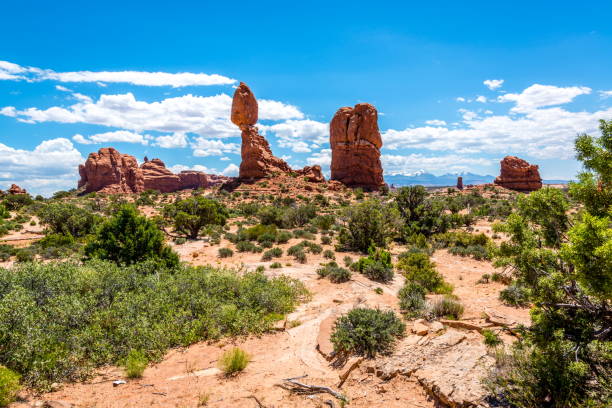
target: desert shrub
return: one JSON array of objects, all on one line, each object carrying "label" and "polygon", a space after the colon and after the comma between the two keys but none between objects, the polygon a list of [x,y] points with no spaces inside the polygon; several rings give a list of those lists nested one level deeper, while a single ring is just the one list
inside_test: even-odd
[{"label": "desert shrub", "polygon": [[218,257],[221,258],[225,258],[232,257],[233,255],[233,250],[229,248],[219,248],[218,251]]},{"label": "desert shrub", "polygon": [[16,211],[20,209],[33,203],[32,197],[28,194],[10,194],[5,196],[2,202],[3,206],[7,209],[11,211]]},{"label": "desert shrub", "polygon": [[38,214],[41,224],[45,225],[49,233],[68,235],[76,238],[85,236],[93,232],[96,225],[99,221],[99,217],[87,210],[73,204],[67,203],[60,202],[56,203],[51,203],[44,205],[39,209]]},{"label": "desert shrub", "polygon": [[449,319],[453,319],[457,320],[463,315],[464,308],[455,298],[451,296],[446,295],[437,299],[432,302],[429,309],[429,313],[432,318],[439,318],[441,317]]},{"label": "desert shrub", "polygon": [[299,262],[303,264],[306,263],[307,259],[306,253],[302,250],[304,249],[300,249],[293,254],[294,259]]},{"label": "desert shrub", "polygon": [[382,282],[388,282],[392,280],[394,276],[393,267],[391,260],[391,254],[386,250],[379,248],[370,247],[368,257],[361,258],[350,267],[354,270],[358,271],[372,280]]},{"label": "desert shrub", "polygon": [[324,245],[328,245],[332,243],[332,238],[329,236],[325,235],[321,237],[321,243]]},{"label": "desert shrub", "polygon": [[17,262],[24,263],[28,262],[32,262],[35,258],[35,253],[33,249],[31,248],[20,248],[16,250],[15,254]]},{"label": "desert shrub", "polygon": [[323,248],[319,245],[313,242],[309,241],[303,241],[302,243],[304,247],[308,249],[308,252],[315,254],[320,254],[323,250]]},{"label": "desert shrub", "polygon": [[274,241],[277,235],[277,227],[273,225],[258,224],[248,228],[247,229],[243,229],[238,232],[239,240],[259,241],[259,242],[263,241],[268,240]]},{"label": "desert shrub", "polygon": [[182,245],[186,243],[187,241],[187,239],[183,237],[176,237],[178,238],[174,238],[173,241],[176,245]]},{"label": "desert shrub", "polygon": [[417,283],[423,287],[429,292],[442,293],[447,293],[453,289],[446,283],[435,267],[435,263],[432,262],[427,254],[422,252],[413,252],[400,256],[396,266],[402,273],[408,281],[412,281]]},{"label": "desert shrub", "polygon": [[417,282],[407,281],[398,293],[400,310],[409,318],[421,316],[424,312],[426,308],[426,303],[425,299],[426,289]]},{"label": "desert shrub", "polygon": [[130,350],[126,358],[125,363],[125,370],[127,378],[141,378],[144,371],[148,365],[148,361],[145,355],[141,351],[135,350]]},{"label": "desert shrub", "polygon": [[310,222],[315,226],[315,227],[323,231],[327,231],[331,229],[335,222],[335,220],[334,216],[330,215],[320,215],[316,217]]},{"label": "desert shrub", "polygon": [[286,243],[294,236],[288,231],[280,231],[276,236],[276,242],[280,244]]},{"label": "desert shrub", "polygon": [[0,219],[5,219],[10,218],[10,213],[8,209],[2,204],[0,204]]},{"label": "desert shrub", "polygon": [[249,241],[241,241],[236,244],[236,248],[238,252],[249,252],[258,253],[263,252],[263,248],[260,247]]},{"label": "desert shrub", "polygon": [[0,363],[22,375],[25,384],[46,390],[52,382],[75,381],[86,379],[95,367],[107,364],[122,364],[131,350],[142,350],[149,361],[161,359],[168,348],[188,345],[201,340],[268,331],[277,317],[290,313],[307,293],[301,282],[286,277],[270,278],[258,272],[240,273],[208,267],[161,268],[153,261],[122,267],[108,261],[93,260],[85,263],[35,263],[21,264],[9,270],[0,269],[0,336],[3,345]]},{"label": "desert shrub", "polygon": [[345,256],[343,259],[343,262],[346,267],[352,267],[353,263],[353,259],[349,256]]},{"label": "desert shrub", "polygon": [[338,266],[336,262],[329,262],[322,267],[317,269],[317,273],[321,278],[328,277],[332,283],[341,283],[350,280],[351,276],[351,272],[344,268]]},{"label": "desert shrub", "polygon": [[438,234],[433,237],[436,248],[449,248],[449,252],[454,255],[458,255],[464,257],[469,256],[477,260],[487,260],[491,259],[493,242],[483,233],[477,234],[473,234],[463,231],[453,231],[440,234]]},{"label": "desert shrub", "polygon": [[323,257],[327,259],[335,259],[335,255],[334,251],[330,250],[327,250],[323,251]]},{"label": "desert shrub", "polygon": [[273,258],[277,258],[282,256],[283,252],[284,251],[280,248],[276,247],[271,249],[264,252],[262,257],[262,261],[269,261]]},{"label": "desert shrub", "polygon": [[191,239],[196,239],[205,227],[213,225],[225,225],[227,219],[229,214],[225,206],[217,201],[199,196],[194,196],[165,206],[163,210],[164,217],[172,220],[174,224],[174,229],[178,232],[184,234]]},{"label": "desert shrub", "polygon": [[20,375],[13,371],[3,366],[0,366],[0,407],[5,407],[16,400],[18,393],[20,390]]},{"label": "desert shrub", "polygon": [[517,307],[525,307],[529,305],[529,296],[528,289],[521,285],[516,282],[513,282],[507,287],[501,291],[500,290],[499,299],[505,304]]},{"label": "desert shrub", "polygon": [[282,268],[282,264],[279,262],[273,262],[270,266],[271,269],[278,269]]},{"label": "desert shrub", "polygon": [[258,214],[260,208],[259,204],[252,202],[248,203],[241,203],[237,204],[234,210],[235,211],[240,215],[247,217],[253,216]]},{"label": "desert shrub", "polygon": [[315,235],[309,231],[298,229],[293,232],[293,236],[296,238],[300,238],[308,240],[313,240],[315,239]]},{"label": "desert shrub", "polygon": [[386,247],[388,241],[399,235],[402,227],[402,222],[398,212],[394,205],[390,204],[384,204],[376,200],[367,200],[356,205],[346,208],[341,215],[342,228],[338,237],[339,249],[356,250],[366,253],[370,246]]},{"label": "desert shrub", "polygon": [[378,309],[360,308],[355,308],[337,319],[331,337],[331,341],[334,347],[335,352],[341,354],[348,354],[353,353],[366,356],[370,358],[374,357],[380,353],[384,354],[390,352],[395,343],[396,339],[403,337],[405,333],[405,324],[397,317],[393,311],[382,311]]},{"label": "desert shrub", "polygon": [[0,244],[0,261],[7,261],[10,257],[15,255],[17,250],[16,248],[11,245],[4,244]]},{"label": "desert shrub", "polygon": [[241,349],[236,347],[229,350],[224,353],[219,360],[219,367],[224,374],[228,376],[238,373],[244,370],[247,366],[250,361],[250,357],[248,353]]},{"label": "desert shrub", "polygon": [[107,259],[120,264],[130,265],[149,259],[154,259],[161,264],[168,266],[176,266],[179,261],[178,256],[164,241],[164,235],[151,220],[139,214],[135,207],[128,205],[123,205],[116,214],[101,225],[93,238],[85,247],[85,254],[91,258]]},{"label": "desert shrub", "polygon": [[503,343],[498,334],[493,331],[489,329],[484,329],[482,330],[483,340],[484,344],[489,347],[496,347]]}]

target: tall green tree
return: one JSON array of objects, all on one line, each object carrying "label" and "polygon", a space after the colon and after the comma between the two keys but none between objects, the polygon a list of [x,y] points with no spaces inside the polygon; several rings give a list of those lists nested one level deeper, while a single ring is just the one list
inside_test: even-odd
[{"label": "tall green tree", "polygon": [[495,263],[511,270],[518,284],[526,288],[529,300],[533,306],[531,312],[532,324],[512,349],[511,353],[499,359],[497,370],[488,382],[490,389],[504,400],[517,407],[606,407],[612,399],[612,224],[610,208],[611,186],[611,141],[610,122],[602,122],[602,138],[580,135],[576,141],[577,156],[588,171],[580,175],[580,181],[571,185],[571,195],[585,209],[571,216],[569,211],[570,205],[561,190],[546,188],[519,198],[517,211],[509,216],[506,222],[495,227],[496,231],[508,233],[509,240],[501,244]]},{"label": "tall green tree", "polygon": [[229,215],[225,206],[217,201],[205,198],[201,196],[196,196],[167,205],[164,209],[164,215],[173,220],[175,230],[186,235],[189,239],[196,239],[204,227],[212,225],[225,225],[227,219]]},{"label": "tall green tree", "polygon": [[91,241],[85,246],[85,254],[89,257],[110,260],[118,264],[131,265],[149,259],[154,259],[164,266],[173,267],[178,265],[179,261],[178,255],[164,242],[164,234],[153,221],[138,213],[137,209],[131,205],[122,205],[116,214],[102,224]]}]

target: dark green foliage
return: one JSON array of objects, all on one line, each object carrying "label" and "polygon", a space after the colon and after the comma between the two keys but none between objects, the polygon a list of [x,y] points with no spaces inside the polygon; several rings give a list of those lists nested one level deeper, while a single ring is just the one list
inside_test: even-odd
[{"label": "dark green foliage", "polygon": [[218,251],[218,257],[223,258],[233,257],[233,253],[232,249],[228,248],[219,248]]},{"label": "dark green foliage", "polygon": [[332,238],[329,236],[325,235],[321,237],[321,243],[325,245],[328,245],[332,243]]},{"label": "dark green foliage", "polygon": [[435,263],[432,262],[427,254],[422,252],[411,252],[400,255],[396,268],[401,271],[408,281],[414,282],[425,288],[428,292],[443,293],[447,293],[452,290],[435,268]]},{"label": "dark green foliage", "polygon": [[491,347],[496,347],[502,344],[503,343],[498,334],[493,331],[489,329],[483,329],[481,333],[483,336],[483,340],[486,346]]},{"label": "dark green foliage", "polygon": [[368,257],[364,257],[350,266],[352,269],[360,272],[372,280],[385,283],[390,281],[394,278],[393,266],[391,260],[391,254],[383,249],[379,248],[370,247]]},{"label": "dark green foliage", "polygon": [[93,260],[82,265],[74,263],[23,264],[10,270],[0,269],[0,337],[2,341],[0,363],[21,374],[26,385],[44,389],[54,382],[77,381],[88,377],[94,367],[106,364],[123,364],[131,350],[142,350],[149,361],[162,358],[168,348],[187,345],[201,340],[268,331],[279,315],[288,314],[307,293],[300,282],[284,277],[271,279],[260,273],[248,272],[243,274],[209,267],[180,267],[176,269],[166,269],[151,261],[124,267],[105,261]]},{"label": "dark green foliage", "polygon": [[572,197],[585,208],[576,214],[568,213],[569,205],[562,191],[546,188],[518,198],[518,210],[509,216],[505,223],[496,226],[495,230],[509,235],[509,240],[502,243],[496,255],[496,265],[508,268],[516,280],[515,287],[526,289],[517,294],[509,291],[503,297],[510,299],[517,299],[533,305],[531,312],[532,324],[509,354],[498,359],[498,370],[493,373],[488,387],[495,396],[518,407],[605,407],[612,398],[612,325],[610,304],[612,300],[612,232],[609,208],[612,195],[612,176],[611,167],[612,135],[610,122],[602,122],[602,137],[598,139],[583,135],[576,140],[577,155],[589,172],[580,176],[580,181],[570,188]]},{"label": "dark green foliage", "polygon": [[600,130],[603,136],[595,137],[584,134],[580,135],[575,142],[577,159],[583,162],[585,171],[578,175],[579,183],[570,183],[570,195],[583,204],[591,215],[602,217],[609,216],[612,203],[612,120],[600,120]]},{"label": "dark green foliage", "polygon": [[276,236],[276,242],[280,244],[285,243],[287,243],[293,236],[294,235],[287,231],[280,231]]},{"label": "dark green foliage", "polygon": [[20,376],[15,372],[3,366],[0,366],[0,407],[5,407],[16,400],[21,387],[20,386]]},{"label": "dark green foliage", "polygon": [[0,220],[10,218],[10,214],[8,209],[2,204],[0,204]]},{"label": "dark green foliage", "polygon": [[291,228],[302,227],[309,223],[317,214],[317,210],[315,206],[310,204],[306,204],[298,207],[284,207],[270,206],[261,208],[257,215],[260,220],[261,224],[270,225],[275,225],[284,228]]},{"label": "dark green foliage", "polygon": [[271,269],[278,269],[282,268],[282,264],[278,262],[273,262],[270,266]]},{"label": "dark green foliage", "polygon": [[320,215],[316,217],[310,222],[315,226],[315,227],[321,230],[326,231],[330,230],[333,225],[334,225],[335,221],[335,220],[334,216],[330,215]]},{"label": "dark green foliage", "polygon": [[403,287],[400,290],[398,294],[400,310],[410,318],[418,317],[422,315],[426,307],[425,297],[427,290],[417,282],[407,281]]},{"label": "dark green foliage", "polygon": [[315,235],[309,231],[298,229],[293,232],[293,236],[296,238],[300,238],[309,240],[313,240],[315,239]]},{"label": "dark green foliage", "polygon": [[402,223],[400,215],[394,205],[382,203],[372,199],[360,203],[347,208],[343,212],[341,219],[343,227],[338,238],[340,249],[355,250],[366,253],[369,247],[373,245],[379,247],[386,247],[388,241],[398,236],[402,227]]},{"label": "dark green foliage", "polygon": [[393,311],[382,311],[377,309],[359,308],[355,308],[345,315],[337,319],[331,337],[335,352],[344,355],[353,353],[366,356],[372,358],[380,353],[385,354],[391,351],[397,339],[405,336],[405,324],[397,317]]},{"label": "dark green foliage", "polygon": [[249,252],[258,253],[263,252],[263,248],[252,243],[253,242],[247,241],[240,241],[236,244],[236,248],[238,252]]},{"label": "dark green foliage", "polygon": [[334,251],[330,250],[327,250],[323,251],[323,257],[327,259],[335,259],[335,255]]},{"label": "dark green foliage", "polygon": [[238,240],[260,241],[269,240],[274,240],[277,235],[277,227],[273,225],[267,225],[260,224],[252,226],[246,229],[243,229],[238,232]]},{"label": "dark green foliage", "polygon": [[350,280],[351,276],[351,272],[344,268],[338,266],[337,263],[332,261],[326,264],[322,267],[317,269],[317,273],[321,278],[328,277],[332,283],[341,283]]},{"label": "dark green foliage", "polygon": [[83,237],[93,232],[96,225],[99,221],[99,217],[87,210],[70,203],[58,202],[43,205],[39,210],[38,215],[41,223],[46,226],[49,232],[53,234],[60,234],[76,238]]},{"label": "dark green foliage", "polygon": [[5,244],[0,244],[0,261],[4,262],[8,260],[9,260],[10,257],[15,255],[17,251],[17,250],[14,246]]},{"label": "dark green foliage", "polygon": [[143,216],[132,206],[124,204],[114,216],[104,222],[98,229],[94,237],[85,248],[85,254],[91,258],[107,259],[119,264],[129,265],[149,259],[154,259],[162,265],[175,266],[179,263],[178,255],[168,246],[164,242],[164,235],[152,221]]},{"label": "dark green foliage", "polygon": [[196,239],[204,227],[214,225],[225,225],[227,219],[229,215],[227,210],[224,205],[214,200],[208,199],[201,196],[194,196],[166,206],[164,209],[164,216],[173,220],[175,230],[180,233],[184,234],[191,239]]},{"label": "dark green foliage", "polygon": [[7,209],[11,211],[16,211],[20,209],[33,203],[32,197],[28,194],[10,194],[5,196],[2,202],[3,206]]},{"label": "dark green foliage", "polygon": [[273,259],[271,258],[277,258],[282,256],[283,252],[284,251],[280,248],[276,247],[264,252],[263,256],[262,257],[262,261],[269,261]]}]

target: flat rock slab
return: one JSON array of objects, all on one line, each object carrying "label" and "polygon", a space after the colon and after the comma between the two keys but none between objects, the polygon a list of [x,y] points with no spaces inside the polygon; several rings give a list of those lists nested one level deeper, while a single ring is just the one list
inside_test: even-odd
[{"label": "flat rock slab", "polygon": [[485,376],[488,370],[494,363],[494,358],[488,355],[486,347],[483,343],[481,334],[474,332],[469,332],[448,328],[442,335],[430,334],[422,339],[428,340],[415,343],[413,335],[402,340],[398,345],[393,355],[377,360],[374,369],[377,375],[384,379],[399,374],[407,375],[416,378],[426,391],[443,404],[453,407],[487,406],[484,402],[486,392],[481,383],[481,379]]},{"label": "flat rock slab", "polygon": [[333,330],[335,322],[338,316],[336,314],[332,314],[323,320],[322,321],[319,327],[319,332],[317,338],[317,349],[327,360],[331,360],[333,357],[334,348],[331,339],[331,334]]}]

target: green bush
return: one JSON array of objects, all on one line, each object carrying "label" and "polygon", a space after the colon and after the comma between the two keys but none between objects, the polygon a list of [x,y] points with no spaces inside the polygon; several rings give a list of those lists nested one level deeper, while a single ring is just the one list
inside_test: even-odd
[{"label": "green bush", "polygon": [[332,243],[332,238],[330,236],[324,235],[321,238],[321,243],[324,245],[328,245]]},{"label": "green bush", "polygon": [[392,280],[394,276],[393,267],[391,259],[391,255],[389,252],[379,248],[369,247],[369,256],[362,258],[350,266],[353,270],[358,271],[366,276],[370,279],[384,283]]},{"label": "green bush", "polygon": [[335,352],[342,355],[353,353],[366,356],[372,358],[381,353],[389,353],[397,340],[405,335],[405,324],[397,317],[393,311],[382,311],[377,309],[361,308],[355,308],[337,319],[331,337],[331,341],[334,347]]},{"label": "green bush", "polygon": [[503,343],[498,334],[493,331],[489,329],[483,329],[482,332],[484,344],[489,347],[496,347],[502,344]]},{"label": "green bush", "polygon": [[330,250],[327,250],[323,251],[323,257],[327,259],[335,259],[335,255],[334,251]]},{"label": "green bush", "polygon": [[167,205],[163,211],[164,216],[174,222],[174,227],[177,232],[184,234],[191,239],[196,239],[204,227],[212,225],[225,225],[227,219],[229,214],[225,206],[217,201],[205,198],[201,196],[195,196]]},{"label": "green bush", "polygon": [[388,241],[398,236],[402,228],[402,221],[396,207],[390,204],[383,204],[376,200],[367,200],[356,205],[346,208],[340,217],[343,227],[338,237],[339,246],[341,249],[361,251],[365,253],[371,246],[386,247]]},{"label": "green bush", "polygon": [[60,234],[77,238],[85,236],[93,232],[97,223],[99,222],[99,217],[89,211],[71,203],[58,202],[44,205],[37,211],[41,224],[46,226],[49,233]]},{"label": "green bush", "polygon": [[307,259],[306,253],[302,249],[299,250],[293,253],[294,259],[299,262],[303,264],[306,263]]},{"label": "green bush", "polygon": [[276,238],[276,242],[280,244],[287,243],[293,236],[294,235],[287,231],[281,231],[277,234]]},{"label": "green bush", "polygon": [[284,251],[280,248],[276,247],[267,251],[265,251],[262,257],[262,261],[269,261],[273,259],[271,258],[278,258],[282,256]]},{"label": "green bush", "polygon": [[85,254],[89,257],[110,260],[116,263],[128,265],[140,262],[152,258],[161,264],[169,267],[178,265],[179,261],[178,255],[164,242],[164,235],[152,221],[139,214],[135,207],[128,205],[123,205],[116,214],[101,225],[94,237],[85,247]]},{"label": "green bush", "polygon": [[271,269],[278,269],[282,268],[282,264],[279,262],[273,262],[270,266]]},{"label": "green bush", "polygon": [[274,241],[277,235],[277,227],[273,225],[267,225],[260,224],[238,231],[239,240],[243,240],[256,241],[260,242],[265,240],[269,240]]},{"label": "green bush", "polygon": [[2,204],[0,204],[0,219],[5,219],[10,218],[10,214],[7,208]]},{"label": "green bush", "polygon": [[451,296],[446,295],[441,298],[434,300],[430,306],[429,312],[432,318],[438,318],[442,317],[447,319],[451,319],[458,320],[463,314],[464,308],[455,298]]},{"label": "green bush", "polygon": [[345,282],[350,280],[351,276],[351,272],[344,268],[338,266],[336,262],[330,262],[317,270],[317,273],[321,278],[328,277],[332,283],[340,283]]},{"label": "green bush", "polygon": [[3,366],[0,366],[0,407],[5,407],[16,400],[18,393],[20,390],[20,376],[15,372]]},{"label": "green bush", "polygon": [[241,241],[236,244],[236,248],[238,252],[249,252],[258,253],[263,252],[263,248],[260,247],[256,245],[249,241]]},{"label": "green bush", "polygon": [[427,292],[425,288],[416,282],[407,281],[403,287],[400,290],[398,294],[400,310],[408,317],[412,318],[421,316],[424,312],[426,308],[425,294]]},{"label": "green bush", "polygon": [[93,260],[85,263],[34,263],[20,264],[9,270],[0,269],[0,336],[2,343],[0,363],[21,374],[25,384],[44,390],[53,382],[78,381],[88,378],[94,368],[102,365],[123,363],[131,350],[142,350],[149,361],[160,360],[169,348],[188,345],[201,340],[216,339],[224,336],[262,333],[270,329],[278,317],[291,312],[307,293],[302,283],[286,277],[270,278],[259,272],[240,273],[209,267],[194,267],[162,268],[154,261],[122,267],[108,261]]},{"label": "green bush", "polygon": [[353,263],[353,259],[349,256],[345,256],[343,259],[344,265],[347,267],[352,267]]},{"label": "green bush", "polygon": [[244,370],[247,366],[251,359],[248,353],[241,349],[236,347],[229,350],[224,353],[219,360],[219,367],[224,374],[228,376],[238,373]]},{"label": "green bush", "polygon": [[28,194],[10,194],[5,196],[2,203],[4,207],[10,211],[16,211],[20,209],[33,203],[32,197]]},{"label": "green bush", "polygon": [[221,258],[225,258],[232,257],[233,255],[233,250],[229,248],[219,248],[218,251],[218,257]]},{"label": "green bush", "polygon": [[141,378],[144,371],[148,365],[148,361],[145,355],[141,351],[135,350],[130,350],[126,358],[125,365],[126,376],[129,378]]},{"label": "green bush", "polygon": [[403,253],[400,257],[396,266],[402,273],[408,281],[414,281],[423,287],[429,292],[442,293],[446,293],[452,290],[435,268],[435,263],[432,262],[427,254],[422,252]]}]

